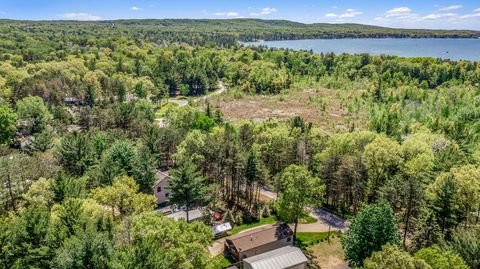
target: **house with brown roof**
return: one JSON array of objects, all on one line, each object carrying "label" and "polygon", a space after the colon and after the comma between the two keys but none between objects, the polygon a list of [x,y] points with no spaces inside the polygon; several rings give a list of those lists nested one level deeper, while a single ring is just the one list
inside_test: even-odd
[{"label": "house with brown roof", "polygon": [[225,241],[225,248],[233,257],[239,261],[257,255],[283,247],[293,245],[293,232],[289,226],[285,224],[274,224],[272,225],[268,225],[229,237]]},{"label": "house with brown roof", "polygon": [[157,204],[163,204],[167,202],[170,195],[170,190],[168,189],[170,177],[168,171],[163,172],[161,171],[157,171],[156,174],[156,181],[152,187],[154,194],[155,195]]}]

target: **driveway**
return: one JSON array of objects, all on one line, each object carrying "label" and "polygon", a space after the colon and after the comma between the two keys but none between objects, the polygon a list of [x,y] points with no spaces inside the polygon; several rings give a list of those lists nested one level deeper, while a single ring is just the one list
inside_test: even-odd
[{"label": "driveway", "polygon": [[343,231],[341,232],[346,232],[348,229],[348,221],[339,216],[324,209],[318,208],[314,208],[316,209],[311,210],[310,215],[316,218],[321,222],[328,226],[329,226],[333,229]]},{"label": "driveway", "polygon": [[[219,95],[227,91],[227,89],[223,82],[219,81],[218,84],[218,90],[201,97],[199,97],[193,100],[193,102],[203,101],[207,100],[211,97],[217,95]],[[185,99],[167,99],[166,101],[170,103],[174,103],[181,107],[185,106],[189,104],[189,101]],[[156,118],[155,120],[157,123],[159,127],[165,127],[166,123],[164,118]]]}]

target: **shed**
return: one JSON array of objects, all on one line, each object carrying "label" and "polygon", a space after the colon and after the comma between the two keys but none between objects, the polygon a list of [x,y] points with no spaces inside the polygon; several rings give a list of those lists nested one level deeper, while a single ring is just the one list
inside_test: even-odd
[{"label": "shed", "polygon": [[299,248],[290,246],[279,248],[265,253],[248,258],[243,260],[244,269],[305,269],[307,264],[308,260],[301,250]]}]

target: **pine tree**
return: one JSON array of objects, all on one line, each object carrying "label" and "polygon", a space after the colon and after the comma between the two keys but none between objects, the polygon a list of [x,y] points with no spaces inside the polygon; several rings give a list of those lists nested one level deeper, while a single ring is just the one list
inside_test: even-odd
[{"label": "pine tree", "polygon": [[172,194],[170,198],[170,201],[179,205],[186,205],[186,212],[187,222],[189,222],[189,210],[192,206],[196,206],[204,204],[207,190],[204,179],[197,170],[194,164],[187,162],[183,162],[179,168],[172,170],[171,175],[171,179],[169,183],[169,189],[171,190]]}]

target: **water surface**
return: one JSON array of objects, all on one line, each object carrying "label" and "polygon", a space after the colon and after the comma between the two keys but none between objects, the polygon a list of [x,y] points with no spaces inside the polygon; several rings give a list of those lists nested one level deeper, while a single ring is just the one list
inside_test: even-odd
[{"label": "water surface", "polygon": [[344,53],[354,54],[367,53],[374,55],[380,55],[384,54],[405,57],[429,57],[456,60],[463,60],[480,61],[480,38],[465,39],[447,38],[420,38],[416,39],[408,38],[401,39],[397,38],[381,38],[379,39],[365,38],[359,39],[323,39],[301,40],[273,41],[245,42],[244,45],[260,45],[278,48],[287,48],[297,50],[312,50],[316,53],[322,53],[333,52],[337,54]]}]

